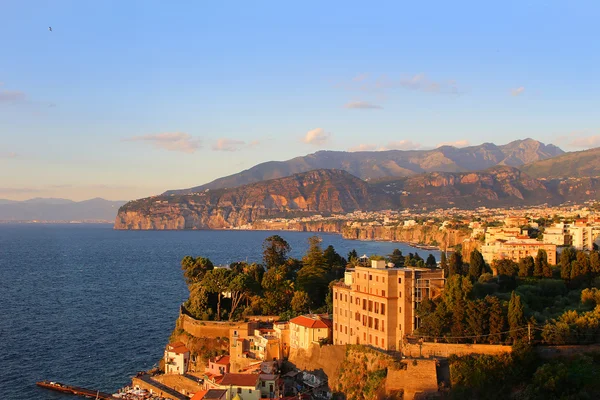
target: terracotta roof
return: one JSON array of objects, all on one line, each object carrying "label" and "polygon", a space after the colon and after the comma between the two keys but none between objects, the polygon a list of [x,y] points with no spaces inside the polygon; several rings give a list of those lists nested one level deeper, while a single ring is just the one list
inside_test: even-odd
[{"label": "terracotta roof", "polygon": [[230,356],[228,355],[224,355],[226,356],[223,356],[219,359],[216,360],[215,363],[221,365],[228,365],[230,362]]},{"label": "terracotta roof", "polygon": [[333,325],[330,319],[324,318],[310,317],[302,315],[297,317],[290,320],[290,324],[291,323],[313,329],[318,328],[329,328]]},{"label": "terracotta roof", "polygon": [[223,378],[220,383],[220,385],[225,386],[230,386],[228,385],[239,387],[256,387],[259,378],[259,374],[249,374],[231,373],[227,373]]},{"label": "terracotta roof", "polygon": [[202,400],[207,392],[209,392],[206,390],[201,390],[197,392],[192,396],[191,400]]},{"label": "terracotta roof", "polygon": [[175,342],[177,343],[168,344],[167,347],[167,351],[179,354],[182,354],[190,351],[187,348],[184,343],[180,342]]}]

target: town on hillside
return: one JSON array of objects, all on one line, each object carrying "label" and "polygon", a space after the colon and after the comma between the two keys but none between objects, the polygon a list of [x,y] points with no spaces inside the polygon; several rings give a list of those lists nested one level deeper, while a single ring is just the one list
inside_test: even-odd
[{"label": "town on hillside", "polygon": [[[241,262],[217,267],[204,257],[185,257],[181,263],[191,296],[182,306],[179,319],[159,368],[133,377],[132,387],[148,395],[165,398],[202,400],[317,399],[441,398],[462,384],[455,371],[481,357],[494,357],[502,362],[493,368],[507,370],[521,356],[521,345],[528,345],[538,368],[575,347],[585,352],[600,342],[600,215],[592,205],[550,209],[536,208],[503,211],[482,209],[468,215],[458,211],[443,216],[436,230],[460,229],[466,232],[461,242],[442,252],[440,261],[431,255],[425,260],[416,253],[360,256],[355,251],[342,258],[331,246],[322,250],[318,236],[310,238],[308,251],[300,261],[289,257],[289,244],[277,234],[265,239],[262,264]],[[383,224],[411,228],[432,223],[433,214],[405,219],[387,214]],[[519,390],[537,390],[533,382]],[[517,381],[517,376],[507,376],[506,382]]]}]

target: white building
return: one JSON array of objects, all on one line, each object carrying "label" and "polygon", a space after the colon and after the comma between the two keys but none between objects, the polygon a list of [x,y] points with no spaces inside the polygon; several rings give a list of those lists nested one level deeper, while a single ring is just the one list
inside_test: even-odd
[{"label": "white building", "polygon": [[181,342],[177,342],[172,344],[168,344],[165,350],[164,358],[165,366],[165,374],[185,374],[187,371],[190,353],[186,346]]}]

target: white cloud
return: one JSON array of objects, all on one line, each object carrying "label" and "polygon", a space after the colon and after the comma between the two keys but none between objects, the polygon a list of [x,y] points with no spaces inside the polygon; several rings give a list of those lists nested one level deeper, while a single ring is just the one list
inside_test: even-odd
[{"label": "white cloud", "polygon": [[517,96],[521,95],[525,90],[526,89],[522,86],[519,86],[521,87],[511,89],[511,95],[516,97]]},{"label": "white cloud", "polygon": [[364,151],[373,151],[377,150],[377,146],[373,144],[358,144],[360,145],[349,148],[349,151],[353,152]]},{"label": "white cloud", "polygon": [[400,85],[407,89],[428,92],[437,93],[458,94],[458,88],[455,80],[441,81],[432,81],[423,73],[419,73],[409,77],[405,77],[400,80]]},{"label": "white cloud", "polygon": [[591,135],[593,136],[581,137],[577,137],[572,139],[568,142],[568,146],[576,148],[589,148],[600,147],[600,135]]},{"label": "white cloud", "polygon": [[0,152],[0,159],[13,159],[18,157],[18,154],[14,152]]},{"label": "white cloud", "polygon": [[202,147],[201,141],[199,138],[195,138],[188,134],[183,132],[165,132],[167,133],[152,134],[137,136],[131,138],[123,139],[123,141],[145,141],[153,143],[156,148],[172,151],[177,151],[191,154]]},{"label": "white cloud", "polygon": [[398,88],[403,88],[409,90],[440,94],[459,94],[462,92],[459,88],[457,83],[454,79],[436,81],[432,80],[424,73],[419,73],[412,75],[406,75],[397,79],[391,78],[385,74],[381,75],[375,79],[369,79],[368,74],[362,74],[355,77],[349,81],[337,83],[334,87],[349,90],[356,90],[374,92],[380,92],[386,90]]},{"label": "white cloud", "polygon": [[361,101],[355,101],[357,102],[353,102],[347,103],[344,107],[344,108],[351,109],[382,109],[383,107],[378,105],[367,102]]},{"label": "white cloud", "polygon": [[436,148],[438,148],[442,146],[451,146],[459,148],[462,147],[466,147],[470,145],[469,141],[465,140],[457,140],[459,141],[449,142],[442,142],[437,144]]},{"label": "white cloud", "polygon": [[399,140],[401,141],[396,141],[390,142],[385,146],[381,147],[380,150],[414,150],[421,149],[422,145],[418,143],[413,142],[409,140]]},{"label": "white cloud", "polygon": [[3,91],[0,91],[0,103],[15,103],[26,100],[26,96],[24,92],[20,91],[1,90]]},{"label": "white cloud", "polygon": [[322,128],[317,128],[312,130],[308,131],[302,140],[305,143],[315,145],[323,145],[329,141],[331,134],[327,132]]},{"label": "white cloud", "polygon": [[238,151],[246,145],[245,141],[225,138],[220,138],[212,148],[216,151],[226,151],[231,152]]}]

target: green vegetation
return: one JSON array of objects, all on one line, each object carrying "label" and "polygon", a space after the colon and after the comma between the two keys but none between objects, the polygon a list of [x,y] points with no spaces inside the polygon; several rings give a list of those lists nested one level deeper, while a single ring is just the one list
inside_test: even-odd
[{"label": "green vegetation", "polygon": [[283,318],[290,318],[309,311],[318,312],[328,312],[331,307],[331,282],[343,277],[346,264],[346,260],[338,254],[332,246],[322,249],[320,237],[314,236],[309,239],[309,249],[301,261],[288,256],[291,249],[288,243],[277,234],[266,239],[263,244],[263,264],[239,262],[232,263],[229,268],[216,268],[208,258],[185,256],[181,263],[190,294],[184,306],[185,310],[196,319],[205,320],[239,320],[251,315],[279,315]]},{"label": "green vegetation", "polygon": [[550,344],[579,344],[596,343],[600,341],[600,256],[597,251],[587,252],[568,248],[562,251],[559,265],[555,267],[548,265],[546,252],[540,251],[535,258],[527,257],[517,263],[506,259],[493,261],[491,268],[498,276],[488,273],[489,267],[480,259],[477,250],[471,254],[471,265],[464,264],[458,253],[452,255],[445,269],[448,276],[443,294],[438,299],[422,301],[417,311],[420,325],[414,334],[427,340],[456,343],[486,343],[509,344],[527,341]]},{"label": "green vegetation", "polygon": [[450,359],[451,384],[452,388],[448,393],[448,399],[522,399],[543,400],[566,399],[589,399],[596,398],[600,390],[600,382],[596,378],[600,372],[600,355],[592,354],[570,358],[558,358],[550,360],[544,360],[529,346],[516,347],[513,353],[496,356],[483,355],[453,356]]}]

